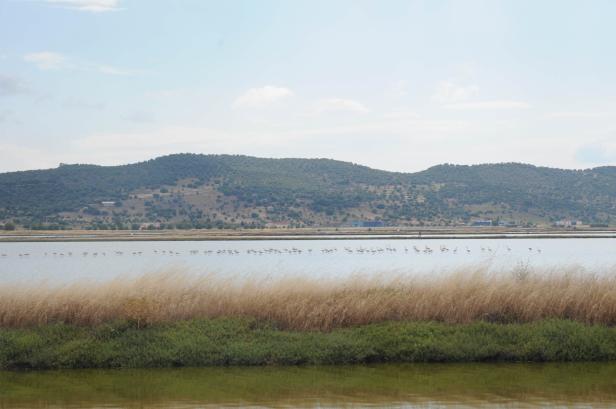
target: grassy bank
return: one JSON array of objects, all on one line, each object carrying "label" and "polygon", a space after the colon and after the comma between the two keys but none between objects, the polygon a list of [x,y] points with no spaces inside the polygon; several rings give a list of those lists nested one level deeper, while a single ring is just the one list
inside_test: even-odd
[{"label": "grassy bank", "polygon": [[588,325],[566,320],[552,320],[523,324],[494,324],[482,322],[455,325],[430,322],[388,322],[334,330],[330,332],[281,330],[271,325],[251,319],[229,319],[222,318],[182,321],[139,328],[126,321],[86,327],[63,324],[53,324],[21,329],[0,329],[0,369],[99,368],[117,368],[194,366],[335,364],[392,362],[550,361],[592,361],[616,359],[616,329],[599,325]]},{"label": "grassy bank", "polygon": [[589,361],[616,360],[616,279],[613,274],[595,275],[585,272],[535,272],[519,269],[506,272],[470,271],[449,274],[402,276],[396,278],[310,279],[291,277],[258,281],[220,278],[214,275],[152,274],[132,279],[123,278],[104,283],[76,283],[65,285],[35,285],[31,283],[0,286],[0,369],[93,368],[252,365],[341,364],[387,362],[553,361]]}]

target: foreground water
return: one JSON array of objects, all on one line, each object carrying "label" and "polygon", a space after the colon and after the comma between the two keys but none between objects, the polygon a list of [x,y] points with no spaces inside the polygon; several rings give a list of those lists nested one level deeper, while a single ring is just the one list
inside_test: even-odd
[{"label": "foreground water", "polygon": [[613,407],[616,403],[616,364],[603,363],[565,364],[428,364],[326,367],[207,368],[201,369],[121,370],[81,370],[50,372],[0,372],[0,408],[192,408],[215,407],[417,407],[443,408],[456,407]]},{"label": "foreground water", "polygon": [[54,282],[81,279],[102,280],[126,275],[177,269],[200,273],[206,272],[255,277],[274,276],[278,274],[341,277],[359,273],[398,273],[421,272],[425,273],[483,265],[496,269],[508,269],[518,266],[557,268],[561,266],[580,266],[590,270],[607,270],[616,265],[616,238],[574,238],[518,239],[415,239],[395,240],[381,239],[359,240],[288,240],[204,241],[80,242],[50,242],[0,243],[0,282],[49,280]]}]

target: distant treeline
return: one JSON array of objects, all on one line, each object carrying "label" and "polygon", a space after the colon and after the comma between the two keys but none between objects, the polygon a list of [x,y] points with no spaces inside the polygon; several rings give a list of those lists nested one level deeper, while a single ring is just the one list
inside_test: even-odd
[{"label": "distant treeline", "polygon": [[[366,219],[382,221],[386,226],[413,223],[444,224],[456,222],[463,223],[479,218],[525,223],[535,221],[579,220],[600,225],[610,224],[616,214],[616,167],[603,167],[585,170],[561,170],[514,163],[467,166],[455,165],[439,165],[417,173],[393,173],[330,159],[270,159],[231,155],[176,154],[125,166],[62,165],[53,169],[0,174],[0,224],[25,226],[31,228],[71,228],[80,222],[63,214],[77,212],[94,228],[134,228],[146,222],[158,223],[155,228],[261,227],[270,221],[293,225],[339,225],[361,219],[360,210],[367,212]],[[145,203],[146,209],[139,218],[121,205],[138,189],[161,192],[187,179],[186,187],[196,188],[209,184],[223,197],[232,199],[234,208],[223,218],[212,208],[187,205],[180,196],[164,205],[154,200]],[[251,220],[240,219],[238,211],[246,209],[267,209],[253,214]],[[100,209],[102,201],[115,203],[111,209]]]}]

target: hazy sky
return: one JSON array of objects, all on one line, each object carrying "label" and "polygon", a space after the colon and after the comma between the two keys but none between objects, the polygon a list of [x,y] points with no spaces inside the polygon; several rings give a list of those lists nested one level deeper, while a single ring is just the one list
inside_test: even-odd
[{"label": "hazy sky", "polygon": [[235,153],[269,157],[326,157],[355,162],[386,170],[415,171],[440,163],[521,162],[568,168],[583,168],[616,163],[616,1],[494,1],[314,1],[20,0],[0,0],[0,171],[55,167],[60,163],[122,164],[176,152]]}]

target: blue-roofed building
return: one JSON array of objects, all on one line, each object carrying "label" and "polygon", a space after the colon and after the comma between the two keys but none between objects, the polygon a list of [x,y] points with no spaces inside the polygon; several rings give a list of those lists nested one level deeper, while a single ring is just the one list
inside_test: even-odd
[{"label": "blue-roofed building", "polygon": [[356,221],[352,222],[352,227],[384,227],[385,225],[383,221],[377,220],[369,220],[365,221]]}]

